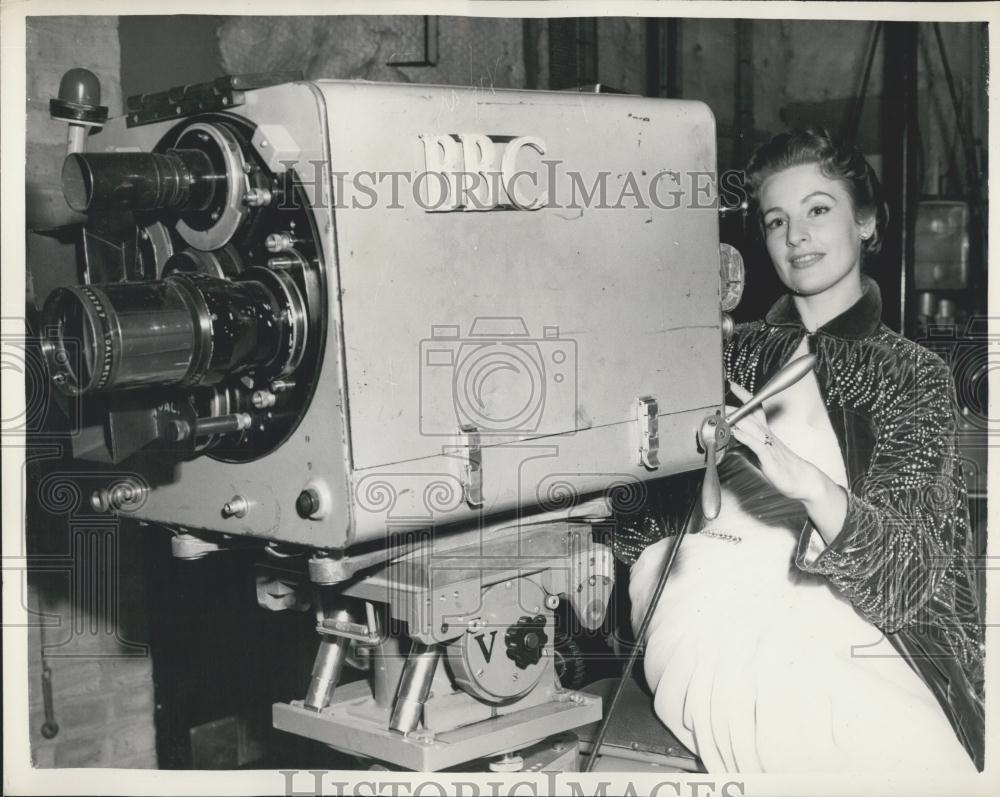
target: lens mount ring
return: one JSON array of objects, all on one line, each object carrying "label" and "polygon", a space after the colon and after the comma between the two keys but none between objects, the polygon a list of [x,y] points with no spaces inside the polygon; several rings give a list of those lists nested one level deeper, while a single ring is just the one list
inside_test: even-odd
[{"label": "lens mount ring", "polygon": [[176,231],[190,246],[206,251],[222,248],[230,241],[246,217],[247,209],[243,202],[245,190],[244,181],[245,160],[239,143],[234,135],[223,126],[210,123],[194,123],[184,129],[178,137],[178,143],[191,133],[204,133],[219,151],[225,164],[226,176],[226,197],[218,219],[205,230],[195,229],[182,219],[177,222]]},{"label": "lens mount ring", "polygon": [[236,281],[251,280],[263,284],[280,304],[280,314],[284,329],[281,352],[285,354],[280,364],[278,359],[268,364],[269,368],[279,368],[274,374],[275,378],[288,376],[298,368],[305,354],[308,337],[309,321],[307,307],[301,291],[291,276],[283,271],[277,271],[261,267],[252,267],[241,272]]},{"label": "lens mount ring", "polygon": [[[42,351],[54,383],[67,395],[79,395],[101,390],[109,383],[114,367],[115,332],[111,317],[99,292],[88,286],[82,285],[69,288],[57,288],[47,298],[42,316],[53,321],[44,328],[42,342]],[[75,372],[67,345],[68,339],[80,347],[78,360],[80,373]]]}]

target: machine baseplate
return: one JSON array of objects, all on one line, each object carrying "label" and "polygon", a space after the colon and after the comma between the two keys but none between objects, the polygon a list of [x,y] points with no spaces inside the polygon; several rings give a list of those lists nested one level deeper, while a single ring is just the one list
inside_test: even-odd
[{"label": "machine baseplate", "polygon": [[[318,712],[305,708],[301,700],[273,705],[273,725],[277,729],[316,740],[344,752],[377,759],[415,771],[437,771],[479,758],[529,746],[535,742],[598,720],[602,717],[602,701],[600,697],[572,691],[561,692],[556,700],[437,734],[419,731],[406,736],[388,730],[384,721],[385,713],[376,707],[365,682],[355,682],[338,688],[336,703]],[[367,700],[372,705],[369,720],[360,709]]]}]

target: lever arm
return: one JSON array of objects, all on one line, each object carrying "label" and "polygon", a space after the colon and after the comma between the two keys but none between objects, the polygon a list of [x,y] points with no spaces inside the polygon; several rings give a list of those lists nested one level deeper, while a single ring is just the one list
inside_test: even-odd
[{"label": "lever arm", "polygon": [[766,400],[783,391],[801,379],[815,367],[816,355],[812,354],[807,354],[790,362],[783,367],[755,394],[744,404],[728,415],[725,420],[731,426],[753,411]]},{"label": "lever arm", "polygon": [[704,516],[709,519],[717,517],[721,508],[721,486],[717,468],[716,455],[718,448],[716,440],[717,431],[704,439],[704,446],[706,457],[706,472],[703,479],[701,495],[702,511]]},{"label": "lever arm", "polygon": [[706,454],[706,471],[702,487],[702,509],[705,517],[711,521],[717,517],[721,508],[721,490],[716,463],[716,452],[727,445],[731,437],[731,426],[755,410],[766,400],[771,398],[797,382],[814,368],[816,361],[815,354],[807,354],[792,361],[783,367],[755,394],[744,404],[727,416],[715,415],[711,416],[704,421],[698,435],[700,444]]}]

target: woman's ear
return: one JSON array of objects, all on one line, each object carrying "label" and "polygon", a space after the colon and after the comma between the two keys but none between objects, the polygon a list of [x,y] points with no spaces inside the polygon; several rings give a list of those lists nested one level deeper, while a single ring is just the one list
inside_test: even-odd
[{"label": "woman's ear", "polygon": [[860,238],[864,241],[870,240],[875,231],[876,225],[876,219],[874,215],[870,215],[870,216],[859,221],[859,232]]}]

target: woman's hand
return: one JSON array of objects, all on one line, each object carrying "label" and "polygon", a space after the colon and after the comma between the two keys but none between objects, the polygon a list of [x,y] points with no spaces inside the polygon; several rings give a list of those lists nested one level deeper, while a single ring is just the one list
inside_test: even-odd
[{"label": "woman's hand", "polygon": [[[752,450],[759,460],[761,472],[779,492],[789,498],[802,501],[811,519],[825,541],[829,543],[841,529],[847,510],[847,496],[845,491],[818,468],[789,449],[782,440],[771,432],[763,408],[759,407],[731,427],[733,438]],[[731,384],[732,392],[745,403],[752,395],[737,384]]]},{"label": "woman's hand", "polygon": [[[757,457],[763,474],[779,492],[789,498],[806,501],[819,492],[819,477],[824,475],[815,466],[800,457],[787,447],[784,442],[770,431],[762,405],[736,423],[731,430],[734,438],[752,450]],[[737,384],[731,384],[731,390],[741,401],[746,402],[752,395]]]}]

